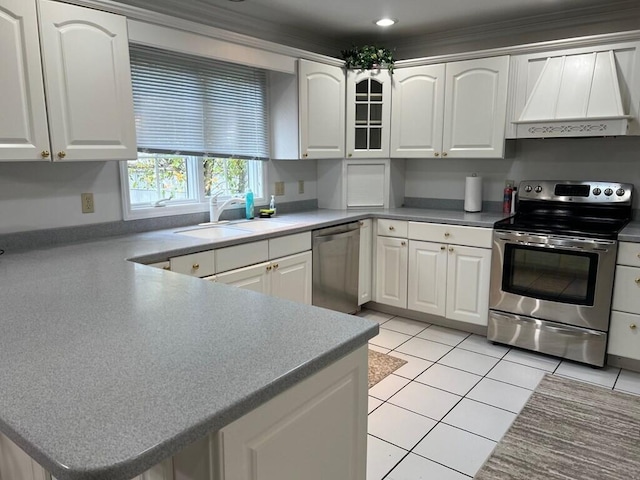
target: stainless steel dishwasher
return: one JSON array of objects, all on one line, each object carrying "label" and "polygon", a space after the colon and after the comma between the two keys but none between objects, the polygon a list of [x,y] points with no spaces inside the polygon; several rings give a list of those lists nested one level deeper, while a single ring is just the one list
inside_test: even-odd
[{"label": "stainless steel dishwasher", "polygon": [[359,221],[313,231],[312,292],[312,304],[318,306],[350,314],[358,310],[359,259],[360,229]]}]

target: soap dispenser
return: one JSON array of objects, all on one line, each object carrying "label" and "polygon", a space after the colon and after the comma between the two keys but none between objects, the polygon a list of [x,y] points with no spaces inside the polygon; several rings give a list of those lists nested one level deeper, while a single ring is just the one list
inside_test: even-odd
[{"label": "soap dispenser", "polygon": [[272,215],[274,216],[276,215],[275,196],[276,195],[271,195],[270,203],[269,205],[269,209],[272,210]]},{"label": "soap dispenser", "polygon": [[254,217],[254,197],[253,193],[250,188],[246,193],[245,195],[246,213],[246,219],[253,219]]}]

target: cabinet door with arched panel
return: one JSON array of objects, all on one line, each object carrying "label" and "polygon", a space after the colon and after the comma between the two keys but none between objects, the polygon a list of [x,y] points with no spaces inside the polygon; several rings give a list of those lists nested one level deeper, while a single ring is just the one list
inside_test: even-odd
[{"label": "cabinet door with arched panel", "polygon": [[346,138],[346,148],[347,158],[389,158],[391,107],[391,79],[388,70],[375,70],[359,71],[349,70],[347,74]]}]

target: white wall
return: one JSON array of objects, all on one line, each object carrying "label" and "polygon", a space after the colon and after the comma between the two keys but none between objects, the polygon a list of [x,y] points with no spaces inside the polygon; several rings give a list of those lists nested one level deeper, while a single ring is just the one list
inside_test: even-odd
[{"label": "white wall", "polygon": [[[63,163],[39,162],[23,162],[19,163],[0,163],[0,233],[6,233],[122,220],[122,215],[118,169],[118,162],[85,162]],[[94,192],[95,214],[82,214],[80,194],[85,192]]]},{"label": "white wall", "polygon": [[[83,225],[123,220],[118,162],[113,162],[80,162],[58,163],[44,162],[0,163],[0,234],[60,227]],[[268,195],[275,193],[275,181],[285,181],[285,196],[276,196],[276,203],[316,199],[317,195],[316,176],[316,163],[313,159],[302,161],[281,161],[268,163]],[[82,214],[80,194],[85,192],[94,192],[95,214]],[[298,180],[304,180],[304,194],[298,194]]]},{"label": "white wall", "polygon": [[[501,202],[505,179],[521,180],[544,179],[589,180],[612,181],[632,183],[640,190],[640,137],[618,137],[614,138],[551,139],[539,139],[508,141],[507,158],[495,160],[479,159],[412,159],[406,161],[406,173],[405,196],[412,197],[446,199],[463,199],[465,178],[474,172],[483,177],[483,200]],[[640,195],[636,195],[633,208],[638,208]]]}]

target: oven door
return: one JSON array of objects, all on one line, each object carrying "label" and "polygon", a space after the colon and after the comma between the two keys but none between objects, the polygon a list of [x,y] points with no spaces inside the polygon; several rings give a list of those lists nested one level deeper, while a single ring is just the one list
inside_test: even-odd
[{"label": "oven door", "polygon": [[503,231],[497,230],[494,234],[491,274],[490,309],[602,331],[608,330],[617,248],[617,241],[556,236]]}]

